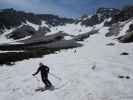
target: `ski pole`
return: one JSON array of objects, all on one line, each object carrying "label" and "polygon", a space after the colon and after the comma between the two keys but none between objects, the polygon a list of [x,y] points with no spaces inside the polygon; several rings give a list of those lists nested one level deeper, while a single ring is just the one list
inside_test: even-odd
[{"label": "ski pole", "polygon": [[35,76],[36,79],[39,83],[40,79],[39,81],[38,77]]},{"label": "ski pole", "polygon": [[62,79],[54,74],[53,73],[49,73],[50,75],[57,79],[61,81]]},{"label": "ski pole", "polygon": [[37,83],[38,88],[39,87],[39,83],[40,81],[37,76],[35,76]]}]

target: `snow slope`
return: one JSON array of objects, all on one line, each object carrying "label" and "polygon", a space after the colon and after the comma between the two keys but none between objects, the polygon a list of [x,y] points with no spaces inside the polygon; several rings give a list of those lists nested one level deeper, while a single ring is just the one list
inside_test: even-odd
[{"label": "snow slope", "polygon": [[[132,93],[133,95],[133,90],[132,86],[133,82],[133,61],[132,63],[133,57],[133,43],[127,44],[122,44],[118,42],[112,38],[105,38],[105,35],[108,31],[108,27],[101,27],[99,33],[91,36],[83,42],[80,42],[85,45],[79,48],[66,50],[63,50],[54,54],[47,55],[42,58],[35,59],[25,60],[21,62],[17,62],[14,66],[10,67],[6,65],[0,68],[0,100],[69,100],[125,100],[132,100],[133,98]],[[39,62],[42,62],[50,67],[50,72],[56,75],[56,77],[49,75],[50,80],[55,86],[60,88],[53,91],[37,92],[33,91],[38,87],[44,86],[43,85],[40,80],[40,75],[34,77],[31,75],[37,68]],[[132,79],[122,79],[118,78],[118,75],[129,75]],[[125,56],[120,56],[120,52],[129,52],[129,55]],[[115,46],[107,46],[107,44],[111,42],[115,43]],[[62,78],[59,80],[57,77]]]},{"label": "snow slope", "polygon": [[45,35],[49,35],[54,34],[60,31],[62,31],[70,35],[77,35],[88,32],[92,30],[92,27],[88,27],[81,25],[81,23],[76,24],[74,23],[70,24],[66,24],[61,26],[52,27],[51,29],[51,32],[50,32]]},{"label": "snow slope", "polygon": [[14,30],[16,29],[14,28],[10,28],[12,29],[5,29],[4,33],[0,35],[0,44],[7,44],[5,43],[12,44],[23,44],[19,42],[18,41],[27,39],[31,37],[32,36],[28,36],[24,38],[16,40],[10,39],[9,39],[5,36],[10,33]]},{"label": "snow slope", "polygon": [[7,39],[6,36],[8,34],[14,30],[15,29],[11,29],[9,30],[5,30],[5,32],[1,35],[0,36],[0,44],[10,42],[12,42],[12,39]]},{"label": "snow slope", "polygon": [[47,21],[42,20],[41,23],[41,25],[34,24],[28,21],[27,20],[25,25],[28,25],[32,27],[37,31],[38,31],[39,27],[45,27],[49,28],[49,27],[46,22]]},{"label": "snow slope", "polygon": [[19,39],[16,40],[12,39],[8,39],[6,35],[10,34],[12,32],[17,28],[19,28],[23,26],[24,25],[28,25],[32,27],[37,31],[39,28],[40,27],[49,27],[44,20],[43,22],[42,20],[41,25],[34,24],[28,21],[25,22],[27,23],[23,23],[19,26],[15,28],[7,29],[3,30],[5,31],[0,35],[0,44],[7,44],[5,43],[12,44],[23,44],[17,41],[20,41],[25,40],[31,38],[31,36],[29,36]]},{"label": "snow slope", "polygon": [[124,25],[121,29],[119,36],[124,36],[127,32],[130,26],[133,22],[133,19],[132,18],[124,22],[121,22],[121,25]]}]

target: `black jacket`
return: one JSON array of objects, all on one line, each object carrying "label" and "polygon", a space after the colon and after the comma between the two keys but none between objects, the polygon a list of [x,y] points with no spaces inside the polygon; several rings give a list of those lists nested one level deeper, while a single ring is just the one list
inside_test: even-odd
[{"label": "black jacket", "polygon": [[43,65],[39,66],[39,68],[37,70],[35,74],[32,75],[34,75],[39,74],[37,73],[41,72],[41,77],[47,79],[48,78],[49,68],[49,67],[45,65]]}]

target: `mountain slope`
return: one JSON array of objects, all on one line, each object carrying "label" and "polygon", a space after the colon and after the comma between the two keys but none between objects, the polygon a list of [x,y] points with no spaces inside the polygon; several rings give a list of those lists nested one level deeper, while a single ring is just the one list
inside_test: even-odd
[{"label": "mountain slope", "polygon": [[[108,31],[108,27],[103,27],[103,25],[100,29],[99,34],[92,35],[92,36],[83,42],[80,42],[85,45],[80,48],[65,50],[60,50],[62,51],[55,54],[51,54],[38,59],[25,60],[17,63],[12,67],[5,66],[1,68],[0,73],[1,77],[0,78],[1,83],[0,84],[0,94],[1,94],[0,98],[3,100],[29,100],[27,99],[34,100],[53,100],[51,99],[58,100],[68,100],[68,98],[71,100],[75,99],[79,100],[83,99],[98,100],[109,100],[111,99],[116,100],[121,99],[130,100],[133,91],[132,86],[133,83],[132,78],[133,74],[132,73],[133,70],[132,65],[133,54],[132,50],[133,44],[123,44],[119,43],[115,40],[110,37],[106,39],[105,35]],[[50,66],[51,72],[61,79],[60,80],[50,75],[49,77],[53,84],[58,87],[58,86],[64,86],[54,91],[37,92],[33,91],[38,87],[43,86],[43,84],[41,83],[39,75],[35,78],[31,75],[37,68],[39,61]],[[130,76],[131,79],[127,79],[125,78],[121,79],[118,77],[119,75]],[[124,56],[119,55],[122,52],[129,52],[130,55]],[[107,46],[107,44],[111,42],[116,44],[113,46]]]},{"label": "mountain slope", "polygon": [[[133,31],[132,6],[121,10],[107,8],[100,8],[98,12],[93,16],[85,16],[79,19],[73,21],[73,19],[67,22],[63,21],[63,25],[61,20],[65,20],[57,17],[58,21],[56,22],[59,24],[54,24],[55,16],[48,16],[28,14],[27,16],[33,20],[31,21],[26,19],[23,23],[15,24],[15,27],[10,28],[2,31],[4,31],[0,38],[1,43],[0,48],[2,50],[2,46],[6,50],[0,51],[0,54],[5,54],[17,52],[21,52],[21,56],[24,56],[24,52],[25,53],[30,56],[27,60],[22,60],[20,61],[17,59],[18,62],[12,61],[8,62],[13,66],[3,65],[0,69],[0,100],[65,100],[117,100],[131,100],[133,91],[132,85],[133,83],[133,61],[133,46],[132,39],[133,35]],[[50,67],[50,73],[49,78],[53,85],[58,88],[53,91],[35,92],[38,87],[42,87],[45,85],[41,82],[40,75],[33,77],[32,73],[36,71],[39,62],[42,62]],[[34,53],[28,54],[26,49],[21,49],[13,51],[7,50],[7,47],[10,50],[13,45],[16,49],[20,46],[35,49]],[[37,52],[38,48],[47,48],[47,50],[52,49],[57,51],[53,52],[44,55]],[[2,56],[0,61],[6,61],[9,59],[8,56]],[[33,57],[41,54],[41,58],[31,58]],[[12,13],[17,13],[11,10],[4,11]],[[56,50],[58,47],[58,51]],[[33,50],[29,50],[29,52]],[[19,56],[18,54],[15,55]]]},{"label": "mountain slope", "polygon": [[17,11],[12,8],[10,9],[4,9],[0,11],[0,30],[5,28],[9,29],[13,27],[16,27],[22,24],[22,23],[26,23],[26,21],[28,21],[34,24],[40,25],[42,20],[45,20],[47,24],[52,26],[63,25],[65,23],[70,23],[74,21],[73,19],[66,18],[62,18],[58,16],[54,15],[46,14],[37,14],[20,11]]}]

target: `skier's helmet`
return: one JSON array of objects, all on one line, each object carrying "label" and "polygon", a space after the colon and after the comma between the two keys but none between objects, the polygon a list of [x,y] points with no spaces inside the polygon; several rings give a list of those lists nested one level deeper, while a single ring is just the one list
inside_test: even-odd
[{"label": "skier's helmet", "polygon": [[44,64],[40,62],[39,65],[42,66]]}]

